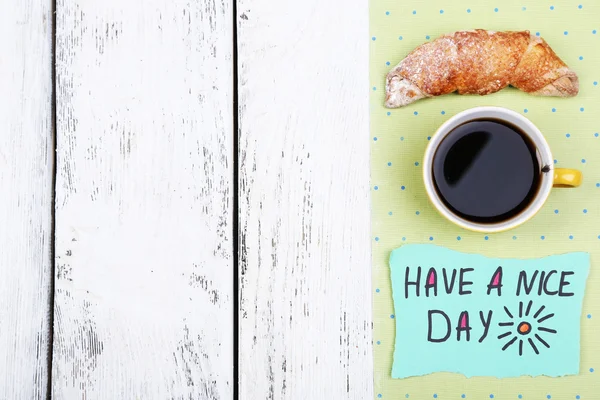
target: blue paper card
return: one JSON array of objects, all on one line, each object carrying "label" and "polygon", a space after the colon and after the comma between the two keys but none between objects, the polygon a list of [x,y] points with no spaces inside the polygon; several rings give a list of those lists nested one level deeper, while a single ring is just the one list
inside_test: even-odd
[{"label": "blue paper card", "polygon": [[392,378],[403,378],[439,372],[456,372],[468,377],[477,376],[512,377],[526,375],[534,376],[543,375],[554,377],[579,373],[581,308],[590,264],[589,254],[582,252],[551,256],[537,259],[502,259],[462,253],[434,245],[406,245],[393,251],[390,260],[396,327],[395,346]]}]

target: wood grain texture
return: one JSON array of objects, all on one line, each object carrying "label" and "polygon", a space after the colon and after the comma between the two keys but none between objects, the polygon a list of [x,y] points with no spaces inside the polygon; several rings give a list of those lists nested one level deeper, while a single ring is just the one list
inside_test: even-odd
[{"label": "wood grain texture", "polygon": [[52,90],[52,18],[50,1],[0,1],[0,220],[2,224],[0,231],[0,372],[0,399],[45,399],[47,391],[50,317],[51,249],[51,238],[53,175]]},{"label": "wood grain texture", "polygon": [[371,305],[368,90],[368,9],[366,0],[312,0],[302,1],[240,0],[238,4],[240,160],[240,221],[241,233],[240,256],[240,399],[372,399]]},{"label": "wood grain texture", "polygon": [[233,148],[232,45],[233,18],[231,1],[144,0],[58,0],[57,8],[57,103],[56,286],[52,392],[55,399],[231,399],[233,391],[233,356],[232,155]]}]

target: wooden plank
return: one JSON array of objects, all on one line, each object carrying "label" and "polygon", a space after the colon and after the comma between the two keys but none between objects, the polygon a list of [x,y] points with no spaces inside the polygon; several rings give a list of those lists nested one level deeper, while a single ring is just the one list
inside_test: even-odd
[{"label": "wooden plank", "polygon": [[232,70],[233,18],[231,1],[143,0],[59,0],[57,6],[57,122],[56,301],[53,361],[53,395],[55,399],[231,399],[233,391],[233,330],[232,183],[233,121]]},{"label": "wooden plank", "polygon": [[44,399],[47,391],[50,324],[51,250],[53,174],[52,87],[52,14],[50,1],[22,2],[0,3],[0,115],[0,247],[0,390],[0,399]]},{"label": "wooden plank", "polygon": [[240,136],[240,221],[241,233],[240,258],[240,399],[372,399],[372,382],[370,257],[368,83],[368,9],[366,0],[310,0],[302,1],[238,0]]}]

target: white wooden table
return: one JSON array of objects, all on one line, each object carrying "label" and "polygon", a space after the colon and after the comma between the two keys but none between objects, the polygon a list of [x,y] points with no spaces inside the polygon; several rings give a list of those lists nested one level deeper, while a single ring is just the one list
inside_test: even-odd
[{"label": "white wooden table", "polygon": [[0,323],[0,399],[372,399],[369,158],[368,0],[155,0],[0,0]]}]

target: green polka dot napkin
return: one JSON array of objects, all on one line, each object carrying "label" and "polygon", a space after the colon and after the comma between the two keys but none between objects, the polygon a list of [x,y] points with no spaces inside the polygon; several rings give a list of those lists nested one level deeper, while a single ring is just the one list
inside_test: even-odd
[{"label": "green polka dot napkin", "polygon": [[[491,399],[502,400],[521,399],[600,400],[600,201],[600,26],[600,1],[592,0],[521,1],[443,0],[370,0],[371,138],[374,329],[375,399]],[[433,243],[460,251],[494,257],[530,258],[579,251],[590,252],[592,261],[584,299],[581,323],[581,362],[579,375],[556,378],[542,377],[525,377],[501,379],[482,377],[467,378],[460,374],[440,373],[404,379],[391,379],[395,332],[389,263],[391,250],[408,243]],[[462,110],[481,105],[501,106],[520,112],[536,124],[545,135],[554,155],[556,167],[580,169],[585,177],[582,186],[576,189],[554,189],[542,211],[525,225],[505,233],[485,235],[463,230],[445,220],[429,204],[422,182],[421,161],[429,138],[444,121]],[[406,107],[391,110],[384,107],[386,73],[417,46],[444,33],[477,28],[495,30],[528,30],[543,37],[553,49],[580,77],[580,94],[573,98],[533,97],[510,87],[488,97],[449,95],[418,101]]]}]

